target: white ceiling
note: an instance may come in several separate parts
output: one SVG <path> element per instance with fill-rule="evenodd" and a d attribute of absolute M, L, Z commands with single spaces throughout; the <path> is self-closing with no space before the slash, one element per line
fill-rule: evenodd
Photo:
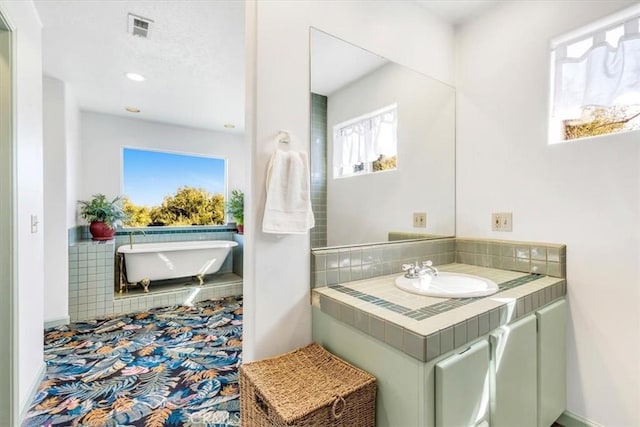
<path fill-rule="evenodd" d="M 175 0 L 171 1 L 117 0 L 34 0 L 43 24 L 43 65 L 45 75 L 60 79 L 71 86 L 81 109 L 133 118 L 149 120 L 191 127 L 236 133 L 244 132 L 244 0 Z M 354 47 L 325 38 L 314 42 L 314 70 L 325 69 L 312 86 L 317 93 L 328 93 L 383 64 L 386 60 Z M 500 0 L 418 0 L 419 4 L 446 21 L 457 24 L 498 4 Z M 144 39 L 130 35 L 127 30 L 129 12 L 153 20 L 149 38 Z M 137 72 L 148 79 L 138 84 L 125 78 L 125 72 Z M 130 113 L 124 110 L 128 106 L 140 108 L 141 113 Z M 228 123 L 236 125 L 232 131 L 223 126 Z"/>
<path fill-rule="evenodd" d="M 311 92 L 327 96 L 351 82 L 356 80 L 388 62 L 388 60 L 356 46 L 317 30 L 312 30 L 311 35 Z"/>
<path fill-rule="evenodd" d="M 244 126 L 244 1 L 132 1 L 34 0 L 43 24 L 43 65 L 45 75 L 63 80 L 72 87 L 81 109 L 186 126 L 229 132 L 223 125 L 230 122 L 236 126 L 231 132 L 243 133 Z M 132 36 L 127 32 L 128 12 L 154 20 L 148 39 Z M 129 80 L 123 75 L 127 72 L 135 72 L 146 76 L 146 81 L 138 83 Z M 127 105 L 142 109 L 140 113 L 130 113 L 124 110 Z"/>
<path fill-rule="evenodd" d="M 462 23 L 467 20 L 476 16 L 506 0 L 417 0 L 417 3 L 431 11 L 435 15 L 444 20 L 452 24 L 457 25 Z"/>
<path fill-rule="evenodd" d="M 317 30 L 311 32 L 311 92 L 323 95 L 329 95 L 336 90 L 374 70 L 388 62 L 386 59 Z M 506 0 L 416 0 L 419 4 L 441 19 L 452 24 L 457 25 L 471 18 L 476 16 Z"/>

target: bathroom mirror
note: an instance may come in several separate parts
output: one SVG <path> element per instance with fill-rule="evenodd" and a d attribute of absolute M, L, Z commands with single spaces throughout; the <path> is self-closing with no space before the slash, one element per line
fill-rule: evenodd
<path fill-rule="evenodd" d="M 455 235 L 455 90 L 451 86 L 381 57 L 314 28 L 310 31 L 311 47 L 310 63 L 311 115 L 310 155 L 312 202 L 317 225 L 311 232 L 311 248 L 367 244 L 417 238 L 441 238 Z"/>

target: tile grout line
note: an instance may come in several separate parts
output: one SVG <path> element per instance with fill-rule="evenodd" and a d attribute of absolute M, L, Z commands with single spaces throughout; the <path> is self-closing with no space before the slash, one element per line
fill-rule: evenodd
<path fill-rule="evenodd" d="M 353 297 L 418 321 L 421 321 L 434 316 L 471 303 L 486 297 L 452 298 L 428 306 L 424 306 L 416 309 L 411 309 L 395 303 L 340 285 L 328 285 L 329 288 Z M 538 274 L 531 274 L 498 284 L 499 290 L 494 295 L 534 281 L 546 277 Z"/>

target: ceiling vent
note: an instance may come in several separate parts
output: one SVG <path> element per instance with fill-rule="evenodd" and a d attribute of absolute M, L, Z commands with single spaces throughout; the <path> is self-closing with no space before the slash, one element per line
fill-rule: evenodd
<path fill-rule="evenodd" d="M 128 32 L 133 35 L 144 38 L 148 38 L 151 26 L 153 20 L 145 18 L 129 13 L 128 16 Z"/>

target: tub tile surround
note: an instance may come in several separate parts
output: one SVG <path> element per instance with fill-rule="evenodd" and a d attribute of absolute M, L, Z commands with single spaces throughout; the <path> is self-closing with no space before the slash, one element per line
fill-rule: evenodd
<path fill-rule="evenodd" d="M 188 240 L 218 240 L 223 239 L 227 240 L 231 239 L 230 235 L 235 233 L 237 230 L 235 226 L 226 226 L 186 226 L 166 228 L 164 227 L 153 228 L 146 227 L 118 228 L 116 234 L 116 239 L 121 238 L 121 244 L 126 241 L 128 244 L 128 236 L 131 231 L 144 231 L 146 235 L 135 234 L 135 242 L 158 242 Z M 92 240 L 88 225 L 80 225 L 68 229 L 69 244 Z M 212 233 L 227 233 L 228 235 L 224 238 Z"/>
<path fill-rule="evenodd" d="M 494 329 L 512 322 L 566 295 L 566 245 L 460 238 L 435 241 L 407 242 L 385 252 L 383 248 L 380 258 L 372 257 L 372 262 L 380 264 L 390 263 L 390 273 L 373 276 L 365 280 L 341 282 L 329 272 L 352 265 L 365 250 L 368 255 L 372 247 L 328 249 L 312 253 L 313 274 L 316 278 L 312 295 L 312 304 L 333 317 L 358 329 L 423 362 L 430 361 L 483 335 Z M 455 299 L 444 299 L 411 294 L 396 289 L 393 282 L 400 272 L 402 263 L 420 261 L 431 259 L 443 271 L 472 274 L 488 278 L 499 284 L 499 292 L 488 297 Z M 323 272 L 332 280 L 318 281 Z M 513 268 L 507 269 L 501 265 L 511 265 L 513 260 Z M 406 257 L 396 259 L 398 252 Z M 383 245 L 373 245 L 378 249 Z M 392 259 L 385 258 L 387 253 Z"/>
<path fill-rule="evenodd" d="M 237 248 L 226 259 L 219 273 L 209 276 L 204 287 L 197 286 L 169 285 L 154 288 L 153 283 L 148 294 L 132 290 L 121 294 L 115 292 L 116 284 L 116 249 L 123 244 L 129 244 L 129 230 L 119 230 L 114 240 L 103 242 L 90 241 L 86 225 L 69 229 L 69 315 L 71 321 L 80 321 L 105 316 L 120 314 L 162 306 L 190 303 L 213 298 L 242 294 L 242 255 Z M 135 243 L 201 240 L 236 240 L 242 247 L 242 237 L 233 232 L 233 227 L 220 227 L 205 229 L 190 229 L 185 226 L 170 230 L 164 229 L 145 230 L 146 235 L 135 234 Z"/>
<path fill-rule="evenodd" d="M 121 314 L 145 310 L 152 308 L 176 305 L 186 305 L 205 300 L 225 297 L 229 296 L 242 295 L 242 279 L 233 273 L 228 276 L 212 280 L 203 287 L 196 285 L 178 290 L 151 292 L 149 294 L 133 293 L 126 293 L 116 296 L 113 302 L 113 313 L 108 314 Z"/>
<path fill-rule="evenodd" d="M 221 240 L 233 240 L 235 232 L 234 227 L 220 227 L 199 229 L 196 225 L 193 229 L 186 227 L 174 227 L 158 229 L 139 228 L 123 229 L 118 229 L 115 238 L 116 248 L 122 245 L 129 244 L 129 237 L 130 233 L 134 233 L 133 239 L 135 243 L 153 243 L 179 241 Z M 90 239 L 90 235 L 86 238 Z M 144 235 L 139 232 L 144 232 Z"/>
<path fill-rule="evenodd" d="M 115 274 L 114 261 L 114 241 L 98 242 L 89 241 L 76 243 L 69 246 L 69 315 L 71 321 L 82 320 L 112 313 L 113 297 L 113 287 Z"/>
<path fill-rule="evenodd" d="M 244 256 L 243 258 L 244 250 L 244 235 L 233 233 L 233 241 L 239 244 L 232 249 L 233 253 L 232 254 L 233 258 L 232 265 L 232 271 L 239 276 L 243 277 L 243 264 Z"/>

